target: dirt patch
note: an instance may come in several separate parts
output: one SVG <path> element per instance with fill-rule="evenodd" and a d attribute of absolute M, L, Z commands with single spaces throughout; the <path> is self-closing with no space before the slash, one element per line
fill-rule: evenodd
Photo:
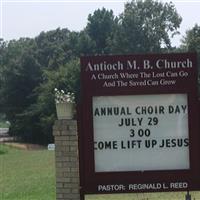
<path fill-rule="evenodd" d="M 12 142 L 4 142 L 4 144 L 9 146 L 12 147 L 20 149 L 29 150 L 43 150 L 48 148 L 46 147 L 41 145 L 35 144 L 20 143 Z"/>

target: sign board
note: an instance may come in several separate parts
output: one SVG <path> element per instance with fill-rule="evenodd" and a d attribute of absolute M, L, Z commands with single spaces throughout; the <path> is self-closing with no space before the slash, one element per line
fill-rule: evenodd
<path fill-rule="evenodd" d="M 144 171 L 161 170 L 172 170 L 189 169 L 189 145 L 187 99 L 187 94 L 164 94 L 162 95 L 142 95 L 120 96 L 109 96 L 93 97 L 93 110 L 94 144 L 95 172 Z"/>
<path fill-rule="evenodd" d="M 199 189 L 200 183 L 200 161 L 199 157 L 200 149 L 200 137 L 198 124 L 197 71 L 196 54 L 185 53 L 183 54 L 162 54 L 140 55 L 112 56 L 81 57 L 82 104 L 80 126 L 80 150 L 81 184 L 83 193 L 99 193 L 167 191 L 194 190 Z"/>

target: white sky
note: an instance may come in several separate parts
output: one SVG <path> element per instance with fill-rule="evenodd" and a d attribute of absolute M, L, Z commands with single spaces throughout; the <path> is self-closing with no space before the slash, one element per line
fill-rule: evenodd
<path fill-rule="evenodd" d="M 88 14 L 93 13 L 96 9 L 104 7 L 108 9 L 112 9 L 115 15 L 119 15 L 123 11 L 125 0 L 71 0 L 73 1 L 65 0 L 59 0 L 55 1 L 51 0 L 0 0 L 0 37 L 5 40 L 18 39 L 21 37 L 34 37 L 38 35 L 42 31 L 46 31 L 53 30 L 59 27 L 62 28 L 68 28 L 69 30 L 80 31 L 86 26 Z M 176 36 L 172 41 L 174 45 L 179 45 L 179 41 L 182 36 L 185 35 L 185 31 L 193 27 L 196 22 L 200 26 L 200 0 L 171 0 L 175 5 L 178 12 L 183 18 L 179 31 L 181 32 L 181 36 Z"/>

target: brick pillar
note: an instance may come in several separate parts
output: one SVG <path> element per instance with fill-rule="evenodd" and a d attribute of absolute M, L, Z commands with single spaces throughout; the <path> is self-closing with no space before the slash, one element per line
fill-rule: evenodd
<path fill-rule="evenodd" d="M 55 138 L 55 147 L 56 175 L 56 199 L 59 200 L 80 200 L 79 171 L 79 167 L 78 146 L 77 125 L 77 121 L 75 120 L 56 120 L 54 125 L 53 128 L 53 134 Z"/>

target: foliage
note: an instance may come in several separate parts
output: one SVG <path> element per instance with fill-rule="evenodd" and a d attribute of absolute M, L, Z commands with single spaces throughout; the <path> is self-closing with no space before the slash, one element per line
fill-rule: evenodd
<path fill-rule="evenodd" d="M 95 53 L 98 54 L 104 54 L 109 53 L 108 44 L 108 40 L 112 38 L 112 35 L 117 22 L 117 18 L 115 18 L 112 10 L 109 11 L 104 8 L 100 9 L 102 10 L 99 9 L 95 11 L 94 11 L 93 15 L 91 14 L 89 14 L 88 19 L 88 23 L 86 27 L 86 31 L 91 39 L 92 40 L 94 41 L 95 47 Z"/>
<path fill-rule="evenodd" d="M 10 127 L 10 123 L 8 121 L 4 122 L 6 121 L 0 121 L 0 128 L 9 128 Z"/>
<path fill-rule="evenodd" d="M 4 56 L 1 61 L 1 73 L 0 75 L 1 79 L 1 83 L 0 90 L 2 98 L 0 104 L 6 114 L 8 118 L 13 118 L 17 114 L 24 110 L 28 106 L 32 103 L 33 99 L 29 98 L 32 93 L 33 89 L 36 87 L 41 76 L 40 66 L 35 57 L 35 45 L 33 40 L 27 39 L 22 39 L 18 41 L 10 41 L 7 47 L 4 51 Z"/>
<path fill-rule="evenodd" d="M 181 48 L 182 50 L 192 52 L 196 52 L 198 57 L 198 76 L 199 92 L 199 96 L 200 94 L 200 27 L 197 23 L 194 27 L 186 32 L 186 36 L 182 39 L 182 43 Z"/>
<path fill-rule="evenodd" d="M 61 29 L 55 29 L 57 30 L 50 31 L 45 33 L 45 32 L 40 33 L 40 35 L 35 38 L 35 42 L 37 46 L 37 50 L 38 52 L 37 56 L 38 61 L 44 69 L 56 69 L 61 65 L 67 62 L 73 55 L 72 51 L 74 47 L 73 47 L 71 39 L 73 33 L 71 33 L 68 29 L 64 29 L 60 30 Z"/>
<path fill-rule="evenodd" d="M 189 51 L 196 52 L 199 54 L 200 54 L 200 27 L 197 23 L 194 27 L 186 32 L 186 36 L 184 37 L 182 41 L 182 45 L 181 47 Z"/>
<path fill-rule="evenodd" d="M 0 75 L 0 94 L 3 98 L 0 99 L 1 112 L 6 114 L 6 118 L 11 122 L 10 134 L 17 136 L 24 141 L 35 143 L 48 143 L 53 141 L 52 130 L 52 126 L 55 119 L 55 107 L 53 98 L 53 90 L 56 87 L 66 87 L 70 91 L 77 91 L 78 87 L 76 82 L 79 76 L 73 73 L 79 73 L 77 67 L 67 65 L 68 62 L 72 64 L 78 61 L 75 58 L 77 53 L 75 48 L 72 44 L 76 39 L 77 34 L 64 29 L 63 30 L 57 29 L 58 30 L 42 33 L 34 39 L 23 38 L 18 41 L 14 40 L 7 43 L 1 41 L 0 52 L 1 50 Z M 52 84 L 48 81 L 52 79 Z M 68 50 L 67 46 L 70 46 Z M 50 85 L 53 84 L 53 88 Z"/>
<path fill-rule="evenodd" d="M 36 99 L 34 95 L 33 96 L 33 91 L 40 81 L 42 72 L 41 71 L 41 67 L 36 58 L 36 45 L 33 39 L 21 39 L 17 41 L 14 40 L 9 42 L 3 50 L 3 55 L 0 67 L 1 69 L 0 78 L 1 76 L 0 94 L 1 95 L 0 106 L 2 108 L 2 112 L 6 114 L 7 119 L 11 122 L 10 133 L 13 135 L 17 135 L 21 134 L 21 130 L 25 131 L 29 130 L 34 131 L 30 125 L 32 120 L 33 119 L 28 118 L 24 118 L 24 113 L 28 108 Z"/>
<path fill-rule="evenodd" d="M 53 124 L 56 118 L 54 88 L 63 89 L 75 94 L 75 101 L 78 102 L 80 91 L 80 70 L 79 57 L 86 55 L 93 55 L 150 52 L 159 52 L 171 49 L 170 39 L 173 35 L 178 33 L 177 30 L 181 22 L 181 19 L 172 3 L 163 3 L 151 0 L 134 0 L 125 4 L 124 11 L 118 16 L 114 16 L 113 11 L 104 8 L 96 10 L 88 16 L 88 22 L 84 30 L 77 32 L 71 31 L 66 28 L 43 32 L 33 39 L 23 38 L 6 42 L 0 39 L 0 106 L 1 108 L 0 113 L 6 113 L 6 119 L 11 123 L 10 130 L 10 134 L 17 136 L 24 141 L 28 142 L 45 144 L 53 142 L 52 129 Z"/>
<path fill-rule="evenodd" d="M 118 26 L 115 32 L 113 41 L 111 43 L 111 48 L 113 52 L 118 53 L 132 53 L 157 52 L 161 52 L 162 47 L 171 48 L 170 38 L 176 34 L 178 34 L 177 30 L 179 27 L 182 20 L 172 3 L 164 3 L 156 1 L 150 0 L 143 1 L 141 0 L 134 0 L 125 4 L 125 8 L 123 13 L 119 17 Z"/>
<path fill-rule="evenodd" d="M 53 138 L 51 133 L 52 133 L 52 127 L 54 122 L 56 118 L 54 89 L 58 87 L 58 90 L 64 89 L 67 91 L 75 93 L 76 98 L 77 97 L 79 90 L 79 79 L 80 67 L 78 59 L 75 59 L 70 61 L 64 65 L 58 66 L 60 67 L 56 70 L 45 70 L 43 76 L 45 80 L 45 82 L 39 85 L 35 90 L 35 91 L 38 95 L 37 99 L 31 110 L 34 110 L 38 116 L 38 123 L 39 127 L 38 128 L 38 132 L 40 131 L 43 136 L 42 143 L 48 143 L 44 141 L 53 142 Z"/>

